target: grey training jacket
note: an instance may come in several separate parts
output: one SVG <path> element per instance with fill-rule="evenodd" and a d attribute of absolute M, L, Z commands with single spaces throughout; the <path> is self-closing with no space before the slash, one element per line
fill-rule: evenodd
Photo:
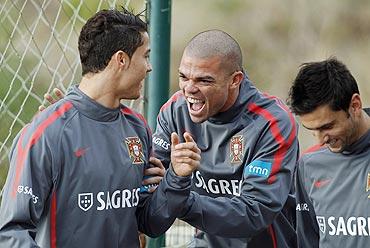
<path fill-rule="evenodd" d="M 37 115 L 31 123 L 24 127 L 15 140 L 10 155 L 10 167 L 4 191 L 0 212 L 0 247 L 41 247 L 62 248 L 83 247 L 96 248 L 105 247 L 110 248 L 139 247 L 138 230 L 152 236 L 156 236 L 166 231 L 180 212 L 189 195 L 192 177 L 177 177 L 172 170 L 169 170 L 154 194 L 139 192 L 142 185 L 144 167 L 148 167 L 148 161 L 151 149 L 151 134 L 142 117 L 123 105 L 116 109 L 108 109 L 87 97 L 77 87 L 73 87 L 66 97 Z"/>
<path fill-rule="evenodd" d="M 278 99 L 259 92 L 245 76 L 240 89 L 240 93 L 235 103 L 228 111 L 217 114 L 201 124 L 196 124 L 191 121 L 186 103 L 182 92 L 176 92 L 162 108 L 158 117 L 156 131 L 153 137 L 155 155 L 161 159 L 165 165 L 169 167 L 170 149 L 170 136 L 171 132 L 183 133 L 187 131 L 191 133 L 202 152 L 200 169 L 194 173 L 191 195 L 182 219 L 204 232 L 198 232 L 192 246 L 199 247 L 229 248 L 246 247 L 283 248 L 296 247 L 294 199 L 290 192 L 293 181 L 293 173 L 299 153 L 296 121 L 285 105 Z"/>
<path fill-rule="evenodd" d="M 309 149 L 305 153 L 300 159 L 297 167 L 296 180 L 297 202 L 296 210 L 297 216 L 297 230 L 299 247 L 304 248 L 361 248 L 370 247 L 370 130 L 357 141 L 341 153 L 334 153 L 325 147 L 315 146 Z M 370 116 L 370 109 L 366 109 L 367 112 Z"/>

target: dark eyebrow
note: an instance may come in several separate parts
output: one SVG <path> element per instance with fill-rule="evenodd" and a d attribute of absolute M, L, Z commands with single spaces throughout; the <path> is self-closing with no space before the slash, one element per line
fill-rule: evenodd
<path fill-rule="evenodd" d="M 323 130 L 328 128 L 334 124 L 335 122 L 335 120 L 332 121 L 328 123 L 326 123 L 318 127 L 314 128 L 309 128 L 302 124 L 303 127 L 309 130 Z"/>
<path fill-rule="evenodd" d="M 215 81 L 215 78 L 211 76 L 207 75 L 203 75 L 205 76 L 200 76 L 195 78 L 196 81 L 207 81 L 211 82 Z M 179 76 L 182 77 L 187 78 L 187 77 L 184 73 L 179 70 Z"/>
<path fill-rule="evenodd" d="M 215 81 L 215 79 L 213 77 L 209 76 L 200 76 L 202 77 L 197 77 L 196 80 L 199 81 Z"/>
<path fill-rule="evenodd" d="M 186 77 L 185 74 L 179 71 L 179 76 L 184 77 Z"/>

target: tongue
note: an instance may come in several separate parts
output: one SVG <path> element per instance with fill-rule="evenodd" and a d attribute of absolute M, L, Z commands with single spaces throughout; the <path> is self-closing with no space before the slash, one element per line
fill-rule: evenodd
<path fill-rule="evenodd" d="M 203 103 L 195 103 L 193 104 L 192 105 L 192 110 L 196 111 L 200 110 L 203 106 Z"/>

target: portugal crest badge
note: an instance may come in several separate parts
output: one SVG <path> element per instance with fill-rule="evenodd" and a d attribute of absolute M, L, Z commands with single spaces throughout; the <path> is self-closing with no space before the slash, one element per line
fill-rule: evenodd
<path fill-rule="evenodd" d="M 322 216 L 316 216 L 317 221 L 319 228 L 322 233 L 325 233 L 326 229 L 326 227 L 325 218 Z"/>
<path fill-rule="evenodd" d="M 81 209 L 86 212 L 88 210 L 93 206 L 93 194 L 91 193 L 80 193 L 82 194 L 78 194 L 78 205 L 80 208 Z"/>
<path fill-rule="evenodd" d="M 231 163 L 237 163 L 242 162 L 243 150 L 243 136 L 241 135 L 235 135 L 237 136 L 233 136 L 230 141 L 230 157 Z"/>
<path fill-rule="evenodd" d="M 133 164 L 143 164 L 144 162 L 143 148 L 140 139 L 137 137 L 129 137 L 125 139 L 125 142 L 127 146 L 128 152 Z"/>

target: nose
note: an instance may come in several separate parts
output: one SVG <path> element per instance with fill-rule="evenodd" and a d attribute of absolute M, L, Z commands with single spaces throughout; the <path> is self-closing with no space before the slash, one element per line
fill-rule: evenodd
<path fill-rule="evenodd" d="M 152 70 L 152 66 L 150 62 L 148 62 L 147 67 L 147 73 L 151 72 Z"/>
<path fill-rule="evenodd" d="M 196 93 L 198 90 L 199 89 L 195 86 L 193 81 L 191 80 L 186 81 L 188 82 L 183 82 L 183 87 L 182 87 L 185 92 L 190 93 Z"/>
<path fill-rule="evenodd" d="M 315 130 L 314 132 L 313 130 L 313 136 L 318 140 L 319 144 L 323 144 L 322 145 L 326 143 L 329 139 L 329 136 L 323 131 L 319 130 Z"/>

